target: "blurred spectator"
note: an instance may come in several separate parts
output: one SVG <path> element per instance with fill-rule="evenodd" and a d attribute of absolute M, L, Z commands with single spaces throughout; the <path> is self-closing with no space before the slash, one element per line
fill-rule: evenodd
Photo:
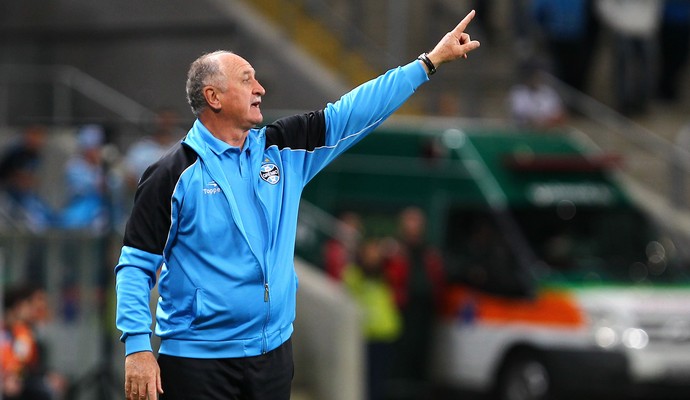
<path fill-rule="evenodd" d="M 324 268 L 328 276 L 337 281 L 341 281 L 343 272 L 348 264 L 354 261 L 362 230 L 362 224 L 360 216 L 356 213 L 351 211 L 346 211 L 341 214 L 336 225 L 334 237 L 326 241 L 323 246 L 323 258 Z"/>
<path fill-rule="evenodd" d="M 77 154 L 67 161 L 65 168 L 65 186 L 67 201 L 62 211 L 61 224 L 64 228 L 76 229 L 87 228 L 97 231 L 102 231 L 106 226 L 109 219 L 108 198 L 106 176 L 103 161 L 103 148 L 105 137 L 103 128 L 98 125 L 85 125 L 77 132 Z"/>
<path fill-rule="evenodd" d="M 54 221 L 54 214 L 52 208 L 37 194 L 37 172 L 34 166 L 26 160 L 16 160 L 19 164 L 14 165 L 7 171 L 0 195 L 0 208 L 2 215 L 0 219 L 0 225 L 12 230 L 27 231 L 34 233 L 42 232 L 51 227 Z"/>
<path fill-rule="evenodd" d="M 49 357 L 49 350 L 47 346 L 46 339 L 47 333 L 45 329 L 47 324 L 52 318 L 52 311 L 46 291 L 42 287 L 34 285 L 27 285 L 31 307 L 31 311 L 29 323 L 34 337 L 38 354 L 38 360 L 29 370 L 30 377 L 28 381 L 33 390 L 38 389 L 50 393 L 49 399 L 60 399 L 66 391 L 68 382 L 66 378 L 59 372 L 51 370 L 48 365 Z M 34 400 L 37 397 L 29 397 Z"/>
<path fill-rule="evenodd" d="M 662 0 L 596 0 L 597 10 L 602 21 L 612 32 L 614 39 L 612 79 L 616 106 L 619 111 L 626 115 L 633 115 L 645 112 L 652 94 L 652 89 L 654 76 L 653 69 L 656 42 L 655 38 L 661 22 Z"/>
<path fill-rule="evenodd" d="M 401 318 L 395 303 L 393 292 L 385 278 L 383 271 L 382 258 L 382 250 L 378 240 L 366 240 L 360 247 L 356 261 L 349 264 L 343 274 L 343 280 L 349 292 L 364 312 L 363 325 L 365 338 L 367 343 L 367 400 L 380 400 L 385 398 L 385 384 L 389 376 L 392 345 L 401 332 Z"/>
<path fill-rule="evenodd" d="M 106 157 L 105 132 L 100 125 L 85 125 L 77 131 L 77 152 L 66 163 L 64 173 L 65 180 L 66 202 L 60 217 L 60 226 L 67 229 L 84 230 L 98 234 L 103 234 L 117 225 L 122 214 L 118 201 L 120 188 L 109 168 L 113 162 L 110 157 Z M 84 245 L 82 241 L 65 241 L 62 251 L 65 263 L 69 266 L 61 278 L 64 301 L 63 318 L 67 321 L 75 320 L 80 314 L 81 294 L 79 287 L 80 273 L 70 260 L 80 252 L 79 247 Z M 99 295 L 104 291 L 111 270 L 106 261 L 107 244 L 102 241 L 93 244 L 95 253 L 100 264 L 94 266 L 94 280 L 98 283 Z"/>
<path fill-rule="evenodd" d="M 128 150 L 123 161 L 126 178 L 127 187 L 134 191 L 140 178 L 148 166 L 159 159 L 171 146 L 182 138 L 186 132 L 179 127 L 180 117 L 173 109 L 162 109 L 157 112 L 151 134 L 143 137 L 131 145 Z"/>
<path fill-rule="evenodd" d="M 567 84 L 580 91 L 586 92 L 587 80 L 593 56 L 599 29 L 597 22 L 593 15 L 591 4 L 591 0 L 533 0 L 532 5 L 532 13 L 542 33 L 554 65 L 554 72 L 557 77 Z"/>
<path fill-rule="evenodd" d="M 397 305 L 403 318 L 403 330 L 400 338 L 395 346 L 393 377 L 407 388 L 403 393 L 396 390 L 396 397 L 405 398 L 420 398 L 427 389 L 429 365 L 429 356 L 431 349 L 432 334 L 436 319 L 436 314 L 441 304 L 445 282 L 445 274 L 443 262 L 438 250 L 426 242 L 426 217 L 423 211 L 416 207 L 410 207 L 403 210 L 399 217 L 399 241 L 392 253 L 387 256 L 384 266 L 387 277 L 392 287 Z"/>
<path fill-rule="evenodd" d="M 47 136 L 47 128 L 41 125 L 30 125 L 23 130 L 18 140 L 11 144 L 3 154 L 0 160 L 0 180 L 3 181 L 7 178 L 7 174 L 11 172 L 17 165 L 28 166 L 33 169 L 37 169 L 41 161 L 41 153 L 45 144 Z"/>
<path fill-rule="evenodd" d="M 48 371 L 46 364 L 46 355 L 45 348 L 37 339 L 35 328 L 46 316 L 47 304 L 45 294 L 40 288 L 30 285 L 19 285 L 8 288 L 4 295 L 4 318 L 1 349 L 3 384 L 3 398 L 21 400 L 50 400 L 57 399 L 64 391 L 65 386 L 64 381 L 59 375 Z"/>
<path fill-rule="evenodd" d="M 50 206 L 38 195 L 38 170 L 41 163 L 41 152 L 44 146 L 47 133 L 46 128 L 40 125 L 33 125 L 24 129 L 18 140 L 10 145 L 0 160 L 0 210 L 2 214 L 0 220 L 0 226 L 13 229 L 26 230 L 36 233 L 41 232 L 50 227 L 54 221 L 54 213 Z"/>
<path fill-rule="evenodd" d="M 2 363 L 3 399 L 20 399 L 25 388 L 24 375 L 27 366 L 35 360 L 38 354 L 37 348 L 34 339 L 27 322 L 30 317 L 31 307 L 26 291 L 21 288 L 5 288 L 3 299 L 3 324 L 1 350 Z"/>
<path fill-rule="evenodd" d="M 489 41 L 494 39 L 494 30 L 491 19 L 493 14 L 494 0 L 473 0 L 472 3 L 471 8 L 476 11 L 476 16 L 474 21 L 478 24 L 474 26 L 479 28 L 484 34 Z"/>
<path fill-rule="evenodd" d="M 663 8 L 661 29 L 658 42 L 660 50 L 660 63 L 658 73 L 658 95 L 662 100 L 675 101 L 679 99 L 679 81 L 684 67 L 687 63 L 690 49 L 690 0 L 666 0 Z"/>
<path fill-rule="evenodd" d="M 520 81 L 511 88 L 508 98 L 509 107 L 512 120 L 522 127 L 542 129 L 554 128 L 561 125 L 565 122 L 567 113 L 560 96 L 553 87 L 547 84 L 543 78 L 543 69 L 536 63 L 529 62 L 522 66 L 519 71 Z"/>

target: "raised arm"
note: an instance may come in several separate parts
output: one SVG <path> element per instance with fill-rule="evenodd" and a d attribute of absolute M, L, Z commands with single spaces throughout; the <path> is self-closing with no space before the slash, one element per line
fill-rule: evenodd
<path fill-rule="evenodd" d="M 310 158 L 310 162 L 306 164 L 305 184 L 326 165 L 336 157 L 372 131 L 394 112 L 425 82 L 439 65 L 461 58 L 466 58 L 468 53 L 479 47 L 479 41 L 471 40 L 469 34 L 463 32 L 476 14 L 472 10 L 456 27 L 445 35 L 429 53 L 423 53 L 418 60 L 403 66 L 389 70 L 384 74 L 361 85 L 344 95 L 333 104 L 328 104 L 323 113 L 325 118 L 325 137 L 313 141 L 319 145 L 314 146 L 315 151 Z"/>

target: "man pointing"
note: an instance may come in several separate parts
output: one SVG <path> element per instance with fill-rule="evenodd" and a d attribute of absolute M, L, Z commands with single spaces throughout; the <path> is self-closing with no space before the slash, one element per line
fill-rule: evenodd
<path fill-rule="evenodd" d="M 443 64 L 463 57 L 481 45 L 464 31 L 474 16 L 473 10 L 451 31 L 447 33 L 431 51 L 360 86 L 320 110 L 281 119 L 261 129 L 254 128 L 263 120 L 260 105 L 265 92 L 249 62 L 233 52 L 219 51 L 203 55 L 191 64 L 186 85 L 187 99 L 197 119 L 183 140 L 145 172 L 139 183 L 116 271 L 117 321 L 126 350 L 125 387 L 127 400 L 160 398 L 167 400 L 289 399 L 293 374 L 292 337 L 297 281 L 293 263 L 298 209 L 302 190 L 310 179 L 340 154 L 366 136 L 396 110 Z M 149 298 L 160 268 L 156 333 L 162 339 L 157 361 L 151 350 Z"/>

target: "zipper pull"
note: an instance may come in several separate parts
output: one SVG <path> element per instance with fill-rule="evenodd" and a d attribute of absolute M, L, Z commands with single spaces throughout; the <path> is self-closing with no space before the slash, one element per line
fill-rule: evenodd
<path fill-rule="evenodd" d="M 268 302 L 269 300 L 269 287 L 268 283 L 265 283 L 264 286 L 265 289 L 264 294 L 264 302 Z"/>

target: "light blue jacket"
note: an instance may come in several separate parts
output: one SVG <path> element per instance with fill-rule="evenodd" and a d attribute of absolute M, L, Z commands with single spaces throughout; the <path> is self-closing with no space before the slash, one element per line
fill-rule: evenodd
<path fill-rule="evenodd" d="M 201 133 L 207 129 L 197 120 L 182 143 L 148 169 L 140 181 L 133 210 L 127 225 L 122 251 L 116 268 L 117 326 L 121 331 L 127 354 L 151 350 L 149 294 L 156 282 L 157 270 L 161 267 L 156 315 L 156 334 L 162 338 L 159 353 L 182 357 L 215 358 L 255 356 L 276 348 L 291 337 L 295 315 L 295 300 L 298 283 L 293 264 L 298 209 L 302 190 L 309 180 L 337 156 L 353 145 L 380 124 L 407 100 L 420 85 L 429 79 L 419 60 L 405 66 L 396 68 L 356 88 L 322 110 L 285 118 L 263 128 L 251 130 L 245 142 L 250 159 L 250 174 L 267 230 L 264 244 L 265 254 L 257 255 L 251 247 L 244 224 L 255 219 L 240 217 L 247 208 L 239 204 L 214 152 Z"/>

